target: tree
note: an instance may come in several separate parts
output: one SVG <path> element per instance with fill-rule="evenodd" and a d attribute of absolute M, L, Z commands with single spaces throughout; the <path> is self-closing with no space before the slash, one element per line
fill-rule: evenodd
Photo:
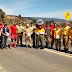
<path fill-rule="evenodd" d="M 21 15 L 19 13 L 19 19 L 21 19 Z"/>
<path fill-rule="evenodd" d="M 72 20 L 70 22 L 72 25 Z"/>
<path fill-rule="evenodd" d="M 49 23 L 50 23 L 47 19 L 44 23 L 44 24 Z"/>
<path fill-rule="evenodd" d="M 37 20 L 35 19 L 33 19 L 33 23 L 36 23 Z"/>
<path fill-rule="evenodd" d="M 1 8 L 0 10 L 0 20 L 4 20 L 3 19 L 5 15 L 5 14 L 2 10 Z"/>

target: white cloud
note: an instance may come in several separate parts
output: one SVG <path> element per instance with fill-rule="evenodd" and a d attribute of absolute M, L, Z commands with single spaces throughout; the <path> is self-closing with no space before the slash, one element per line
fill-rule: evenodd
<path fill-rule="evenodd" d="M 11 9 L 6 8 L 4 5 L 0 5 L 0 9 L 1 9 L 7 14 L 5 15 L 10 15 L 11 14 L 12 15 L 13 14 L 13 10 Z"/>
<path fill-rule="evenodd" d="M 24 15 L 24 16 L 29 17 L 43 17 L 52 18 L 56 18 L 65 19 L 64 14 L 65 14 L 67 10 L 63 10 L 65 11 L 60 11 L 52 12 L 40 13 L 36 13 Z M 71 15 L 72 15 L 72 10 L 69 10 Z M 72 18 L 72 17 L 70 18 L 71 20 Z"/>
<path fill-rule="evenodd" d="M 29 6 L 25 6 L 20 8 L 21 7 L 14 9 L 14 11 L 26 9 L 32 7 L 32 5 L 27 5 Z"/>
<path fill-rule="evenodd" d="M 64 14 L 65 14 L 67 10 L 61 10 L 63 11 L 59 11 L 49 12 L 40 13 L 36 12 L 38 13 L 26 14 L 25 14 L 21 16 L 30 17 L 43 17 L 52 18 L 56 18 L 65 19 Z M 6 6 L 2 5 L 0 5 L 0 9 L 2 9 L 6 14 L 7 15 L 13 15 L 19 12 L 20 11 L 22 11 L 22 14 L 25 10 L 25 8 L 27 12 L 29 10 L 27 9 L 31 7 L 34 6 L 30 4 L 30 5 L 27 6 L 26 4 L 24 7 L 19 7 L 19 6 L 14 8 L 8 9 L 10 8 L 6 8 Z M 72 14 L 72 10 L 70 9 L 69 9 L 71 16 Z M 72 20 L 72 15 L 71 17 L 70 19 Z"/>

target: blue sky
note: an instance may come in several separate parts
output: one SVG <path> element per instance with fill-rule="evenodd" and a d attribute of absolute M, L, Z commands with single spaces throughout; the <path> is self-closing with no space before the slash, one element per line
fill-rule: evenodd
<path fill-rule="evenodd" d="M 72 15 L 72 0 L 0 0 L 0 8 L 4 10 L 3 11 L 7 14 L 5 15 L 19 15 L 20 14 L 24 17 L 41 17 L 54 18 L 58 18 L 65 19 L 64 14 L 65 14 L 67 10 L 69 10 L 71 15 Z M 72 18 L 72 17 L 70 18 L 71 20 Z"/>

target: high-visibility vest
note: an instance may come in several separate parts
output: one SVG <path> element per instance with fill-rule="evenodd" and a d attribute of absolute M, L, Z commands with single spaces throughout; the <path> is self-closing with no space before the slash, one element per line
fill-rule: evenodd
<path fill-rule="evenodd" d="M 17 26 L 17 33 L 19 33 L 23 32 L 24 27 L 22 26 Z"/>

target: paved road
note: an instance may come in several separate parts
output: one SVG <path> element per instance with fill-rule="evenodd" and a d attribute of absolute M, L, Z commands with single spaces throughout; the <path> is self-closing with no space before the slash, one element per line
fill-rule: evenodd
<path fill-rule="evenodd" d="M 38 49 L 31 48 L 19 47 L 18 48 L 14 48 L 10 49 L 9 48 L 1 50 L 0 48 L 0 72 L 71 72 L 72 70 L 72 57 L 68 57 L 68 56 L 61 55 L 57 53 L 53 50 L 55 52 L 52 52 L 52 50 L 50 51 Z"/>
<path fill-rule="evenodd" d="M 54 72 L 52 71 L 57 72 L 71 72 L 72 70 L 72 58 L 70 58 L 56 54 L 42 50 L 38 49 L 33 49 L 27 48 L 21 47 L 23 48 L 18 47 L 20 48 L 16 48 L 8 49 L 0 50 L 0 65 L 2 69 L 0 69 L 1 71 L 0 72 L 6 71 L 7 72 Z"/>

